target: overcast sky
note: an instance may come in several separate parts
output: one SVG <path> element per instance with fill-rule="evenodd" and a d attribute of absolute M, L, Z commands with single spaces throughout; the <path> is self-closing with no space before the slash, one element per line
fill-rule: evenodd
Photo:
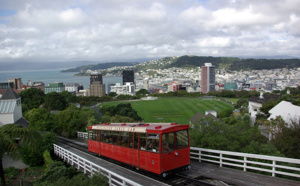
<path fill-rule="evenodd" d="M 171 56 L 191 55 L 206 56 L 287 56 L 300 57 L 300 0 L 169 0 L 162 0 L 158 1 L 148 0 L 0 0 L 0 62 L 21 61 L 75 61 L 84 60 L 101 62 L 120 61 L 135 61 L 140 59 L 157 58 Z"/>

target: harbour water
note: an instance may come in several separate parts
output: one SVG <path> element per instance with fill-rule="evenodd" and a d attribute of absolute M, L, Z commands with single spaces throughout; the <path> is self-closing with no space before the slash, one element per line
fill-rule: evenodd
<path fill-rule="evenodd" d="M 26 85 L 28 81 L 35 82 L 40 81 L 44 82 L 46 86 L 50 83 L 59 82 L 63 82 L 64 84 L 69 83 L 76 83 L 81 84 L 84 86 L 84 90 L 85 89 L 89 88 L 90 81 L 90 77 L 88 76 L 74 76 L 75 72 L 66 72 L 62 73 L 60 69 L 55 69 L 51 70 L 35 70 L 13 71 L 0 71 L 0 82 L 7 82 L 9 78 L 21 78 L 23 84 Z M 108 84 L 113 83 L 122 83 L 122 77 L 118 76 L 103 76 L 103 82 L 106 86 L 106 91 L 107 89 Z"/>

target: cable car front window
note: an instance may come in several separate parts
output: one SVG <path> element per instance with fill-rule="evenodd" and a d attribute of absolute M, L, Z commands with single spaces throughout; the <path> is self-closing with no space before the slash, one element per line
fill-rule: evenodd
<path fill-rule="evenodd" d="M 180 149 L 187 148 L 188 146 L 188 134 L 187 130 L 183 130 L 181 131 L 177 131 L 176 134 L 176 149 Z"/>
<path fill-rule="evenodd" d="M 165 133 L 167 134 L 163 134 L 162 137 L 162 153 L 164 153 L 169 152 L 174 150 L 174 133 Z"/>

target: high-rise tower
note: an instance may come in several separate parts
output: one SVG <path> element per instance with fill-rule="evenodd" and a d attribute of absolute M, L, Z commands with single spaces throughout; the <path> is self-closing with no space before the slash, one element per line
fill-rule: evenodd
<path fill-rule="evenodd" d="M 91 74 L 90 79 L 89 96 L 96 96 L 101 97 L 105 95 L 106 93 L 105 88 L 105 84 L 103 84 L 102 74 Z"/>
<path fill-rule="evenodd" d="M 123 80 L 123 84 L 124 86 L 126 82 L 130 82 L 135 83 L 134 78 L 134 71 L 132 70 L 124 70 L 122 73 Z"/>
<path fill-rule="evenodd" d="M 214 66 L 210 63 L 205 63 L 205 66 L 202 66 L 201 79 L 201 92 L 206 93 L 210 91 L 214 91 L 215 89 L 215 66 Z"/>

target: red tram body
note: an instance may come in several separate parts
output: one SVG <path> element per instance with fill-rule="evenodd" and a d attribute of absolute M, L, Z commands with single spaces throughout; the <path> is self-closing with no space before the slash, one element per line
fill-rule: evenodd
<path fill-rule="evenodd" d="M 190 158 L 189 125 L 178 125 L 175 123 L 150 123 L 146 124 L 132 123 L 113 123 L 111 124 L 102 124 L 90 126 L 88 128 L 89 133 L 88 144 L 89 151 L 93 152 L 101 156 L 104 156 L 133 166 L 142 169 L 161 175 L 164 177 L 173 171 L 178 169 L 181 170 L 190 169 Z"/>

